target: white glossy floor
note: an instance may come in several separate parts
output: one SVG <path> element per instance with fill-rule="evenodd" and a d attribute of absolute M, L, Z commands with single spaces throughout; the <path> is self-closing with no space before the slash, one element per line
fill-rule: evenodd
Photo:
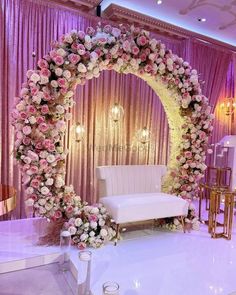
<path fill-rule="evenodd" d="M 207 228 L 203 225 L 199 232 L 194 231 L 184 234 L 180 232 L 167 232 L 149 229 L 123 233 L 123 239 L 116 247 L 110 244 L 100 249 L 93 250 L 92 271 L 92 278 L 91 282 L 93 295 L 100 295 L 103 283 L 110 280 L 118 282 L 121 288 L 120 295 L 205 295 L 218 294 L 227 295 L 236 291 L 236 229 L 234 225 L 233 239 L 229 241 L 222 239 L 212 240 L 207 232 Z M 11 270 L 25 268 L 56 261 L 59 255 L 59 247 L 34 247 L 35 235 L 42 232 L 43 225 L 39 220 L 32 225 L 32 220 L 8 223 L 0 222 L 0 269 L 2 273 Z M 10 277 L 13 273 L 4 274 L 0 275 L 0 294 L 10 295 L 51 295 L 71 294 L 69 289 L 60 288 L 60 279 L 52 280 L 52 276 L 46 276 L 42 274 L 35 275 L 34 269 L 30 269 L 27 275 L 23 276 L 22 271 L 20 276 Z M 78 250 L 74 249 L 71 252 L 71 260 L 78 270 L 79 275 L 84 276 L 81 272 L 81 265 L 78 259 Z M 43 294 L 37 286 L 37 277 L 44 277 L 43 284 L 48 284 L 48 288 L 44 289 Z M 10 279 L 15 280 L 14 287 L 9 294 L 7 285 Z M 17 286 L 24 283 L 28 285 L 27 293 L 22 292 Z"/>

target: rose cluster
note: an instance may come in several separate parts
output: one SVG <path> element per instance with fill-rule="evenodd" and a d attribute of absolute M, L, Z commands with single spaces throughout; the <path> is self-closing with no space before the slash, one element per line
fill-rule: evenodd
<path fill-rule="evenodd" d="M 185 122 L 182 128 L 186 131 L 182 139 L 176 166 L 172 168 L 169 175 L 170 181 L 169 192 L 185 198 L 192 198 L 197 188 L 197 182 L 201 179 L 206 168 L 205 161 L 208 138 L 212 130 L 212 123 L 213 117 L 206 97 L 202 95 L 197 71 L 191 68 L 189 64 L 166 48 L 165 45 L 150 36 L 149 32 L 138 28 L 121 26 L 117 28 L 107 25 L 103 27 L 99 26 L 95 29 L 90 27 L 85 31 L 74 31 L 61 37 L 60 42 L 54 42 L 52 50 L 37 62 L 37 70 L 28 70 L 27 75 L 27 81 L 23 86 L 20 95 L 15 101 L 15 107 L 12 113 L 12 121 L 15 128 L 15 155 L 23 175 L 23 182 L 26 187 L 26 203 L 33 206 L 37 215 L 44 216 L 52 219 L 67 218 L 68 214 L 73 216 L 75 208 L 66 200 L 76 198 L 73 188 L 65 186 L 65 161 L 67 152 L 63 148 L 63 139 L 66 129 L 66 121 L 71 119 L 70 108 L 74 105 L 73 94 L 76 85 L 83 84 L 89 79 L 99 76 L 102 70 L 115 70 L 122 73 L 133 73 L 140 76 L 147 75 L 153 79 L 162 83 L 176 92 L 179 111 Z"/>
<path fill-rule="evenodd" d="M 73 243 L 77 245 L 79 249 L 83 249 L 87 246 L 91 246 L 97 248 L 104 244 L 106 242 L 111 240 L 115 236 L 115 232 L 110 223 L 110 219 L 106 209 L 103 205 L 99 204 L 92 206 L 84 206 L 71 218 L 68 221 L 65 225 L 65 228 L 67 228 L 71 234 Z"/>

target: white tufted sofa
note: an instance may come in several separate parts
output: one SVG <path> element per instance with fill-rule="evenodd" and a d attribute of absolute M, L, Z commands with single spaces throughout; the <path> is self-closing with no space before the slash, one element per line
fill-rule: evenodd
<path fill-rule="evenodd" d="M 179 197 L 161 192 L 162 179 L 166 172 L 166 166 L 162 165 L 120 165 L 116 166 L 103 166 L 97 167 L 97 173 L 99 193 L 100 202 L 104 204 L 115 221 L 117 225 L 117 235 L 118 237 L 119 225 L 123 223 L 170 217 L 180 216 L 183 223 L 183 216 L 186 216 L 188 211 L 188 202 Z"/>

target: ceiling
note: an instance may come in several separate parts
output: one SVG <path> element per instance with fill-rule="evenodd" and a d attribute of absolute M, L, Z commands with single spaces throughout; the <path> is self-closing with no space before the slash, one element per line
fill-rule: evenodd
<path fill-rule="evenodd" d="M 158 5 L 156 0 L 120 0 L 116 2 L 113 0 L 103 0 L 101 4 L 103 10 L 105 10 L 109 5 L 113 3 L 138 12 L 184 28 L 227 43 L 236 46 L 236 0 L 162 0 L 162 4 Z M 205 18 L 206 22 L 199 22 L 198 18 Z"/>

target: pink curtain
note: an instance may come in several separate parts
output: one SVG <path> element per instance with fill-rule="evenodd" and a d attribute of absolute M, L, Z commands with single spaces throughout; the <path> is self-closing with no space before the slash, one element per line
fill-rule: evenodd
<path fill-rule="evenodd" d="M 74 132 L 72 124 L 68 128 L 66 144 L 70 151 L 67 163 L 67 181 L 75 186 L 76 191 L 85 199 L 91 202 L 96 201 L 96 184 L 95 169 L 98 165 L 121 164 L 145 164 L 167 163 L 169 152 L 169 140 L 167 120 L 161 104 L 158 98 L 145 82 L 131 75 L 123 75 L 110 71 L 102 73 L 100 78 L 91 80 L 84 86 L 78 87 L 75 97 L 77 103 L 73 111 L 73 122 L 79 121 L 84 124 L 86 131 L 85 139 L 80 143 L 76 143 L 73 136 Z M 24 206 L 24 192 L 21 184 L 19 171 L 14 165 L 12 152 L 14 143 L 13 130 L 10 123 L 10 115 L 14 98 L 19 92 L 22 83 L 25 79 L 27 69 L 34 68 L 36 61 L 50 49 L 50 42 L 57 39 L 62 34 L 74 29 L 84 29 L 90 25 L 96 25 L 98 18 L 86 16 L 70 10 L 61 8 L 52 4 L 47 4 L 43 1 L 25 0 L 1 0 L 0 29 L 1 44 L 0 49 L 0 130 L 1 146 L 0 169 L 1 183 L 9 184 L 15 186 L 18 192 L 18 205 L 11 218 L 22 218 L 26 214 Z M 202 75 L 202 79 L 205 80 L 204 93 L 209 96 L 214 107 L 223 88 L 230 59 L 230 55 L 204 44 L 190 40 L 186 41 L 155 35 L 156 38 L 160 39 L 175 53 L 187 59 Z M 125 114 L 123 119 L 118 125 L 111 122 L 109 115 L 109 109 L 117 100 L 124 108 Z M 145 126 L 151 130 L 151 140 L 149 144 L 144 146 L 138 144 L 135 135 L 137 130 Z M 223 129 L 218 125 L 217 133 Z M 31 56 L 34 51 L 37 57 Z"/>

